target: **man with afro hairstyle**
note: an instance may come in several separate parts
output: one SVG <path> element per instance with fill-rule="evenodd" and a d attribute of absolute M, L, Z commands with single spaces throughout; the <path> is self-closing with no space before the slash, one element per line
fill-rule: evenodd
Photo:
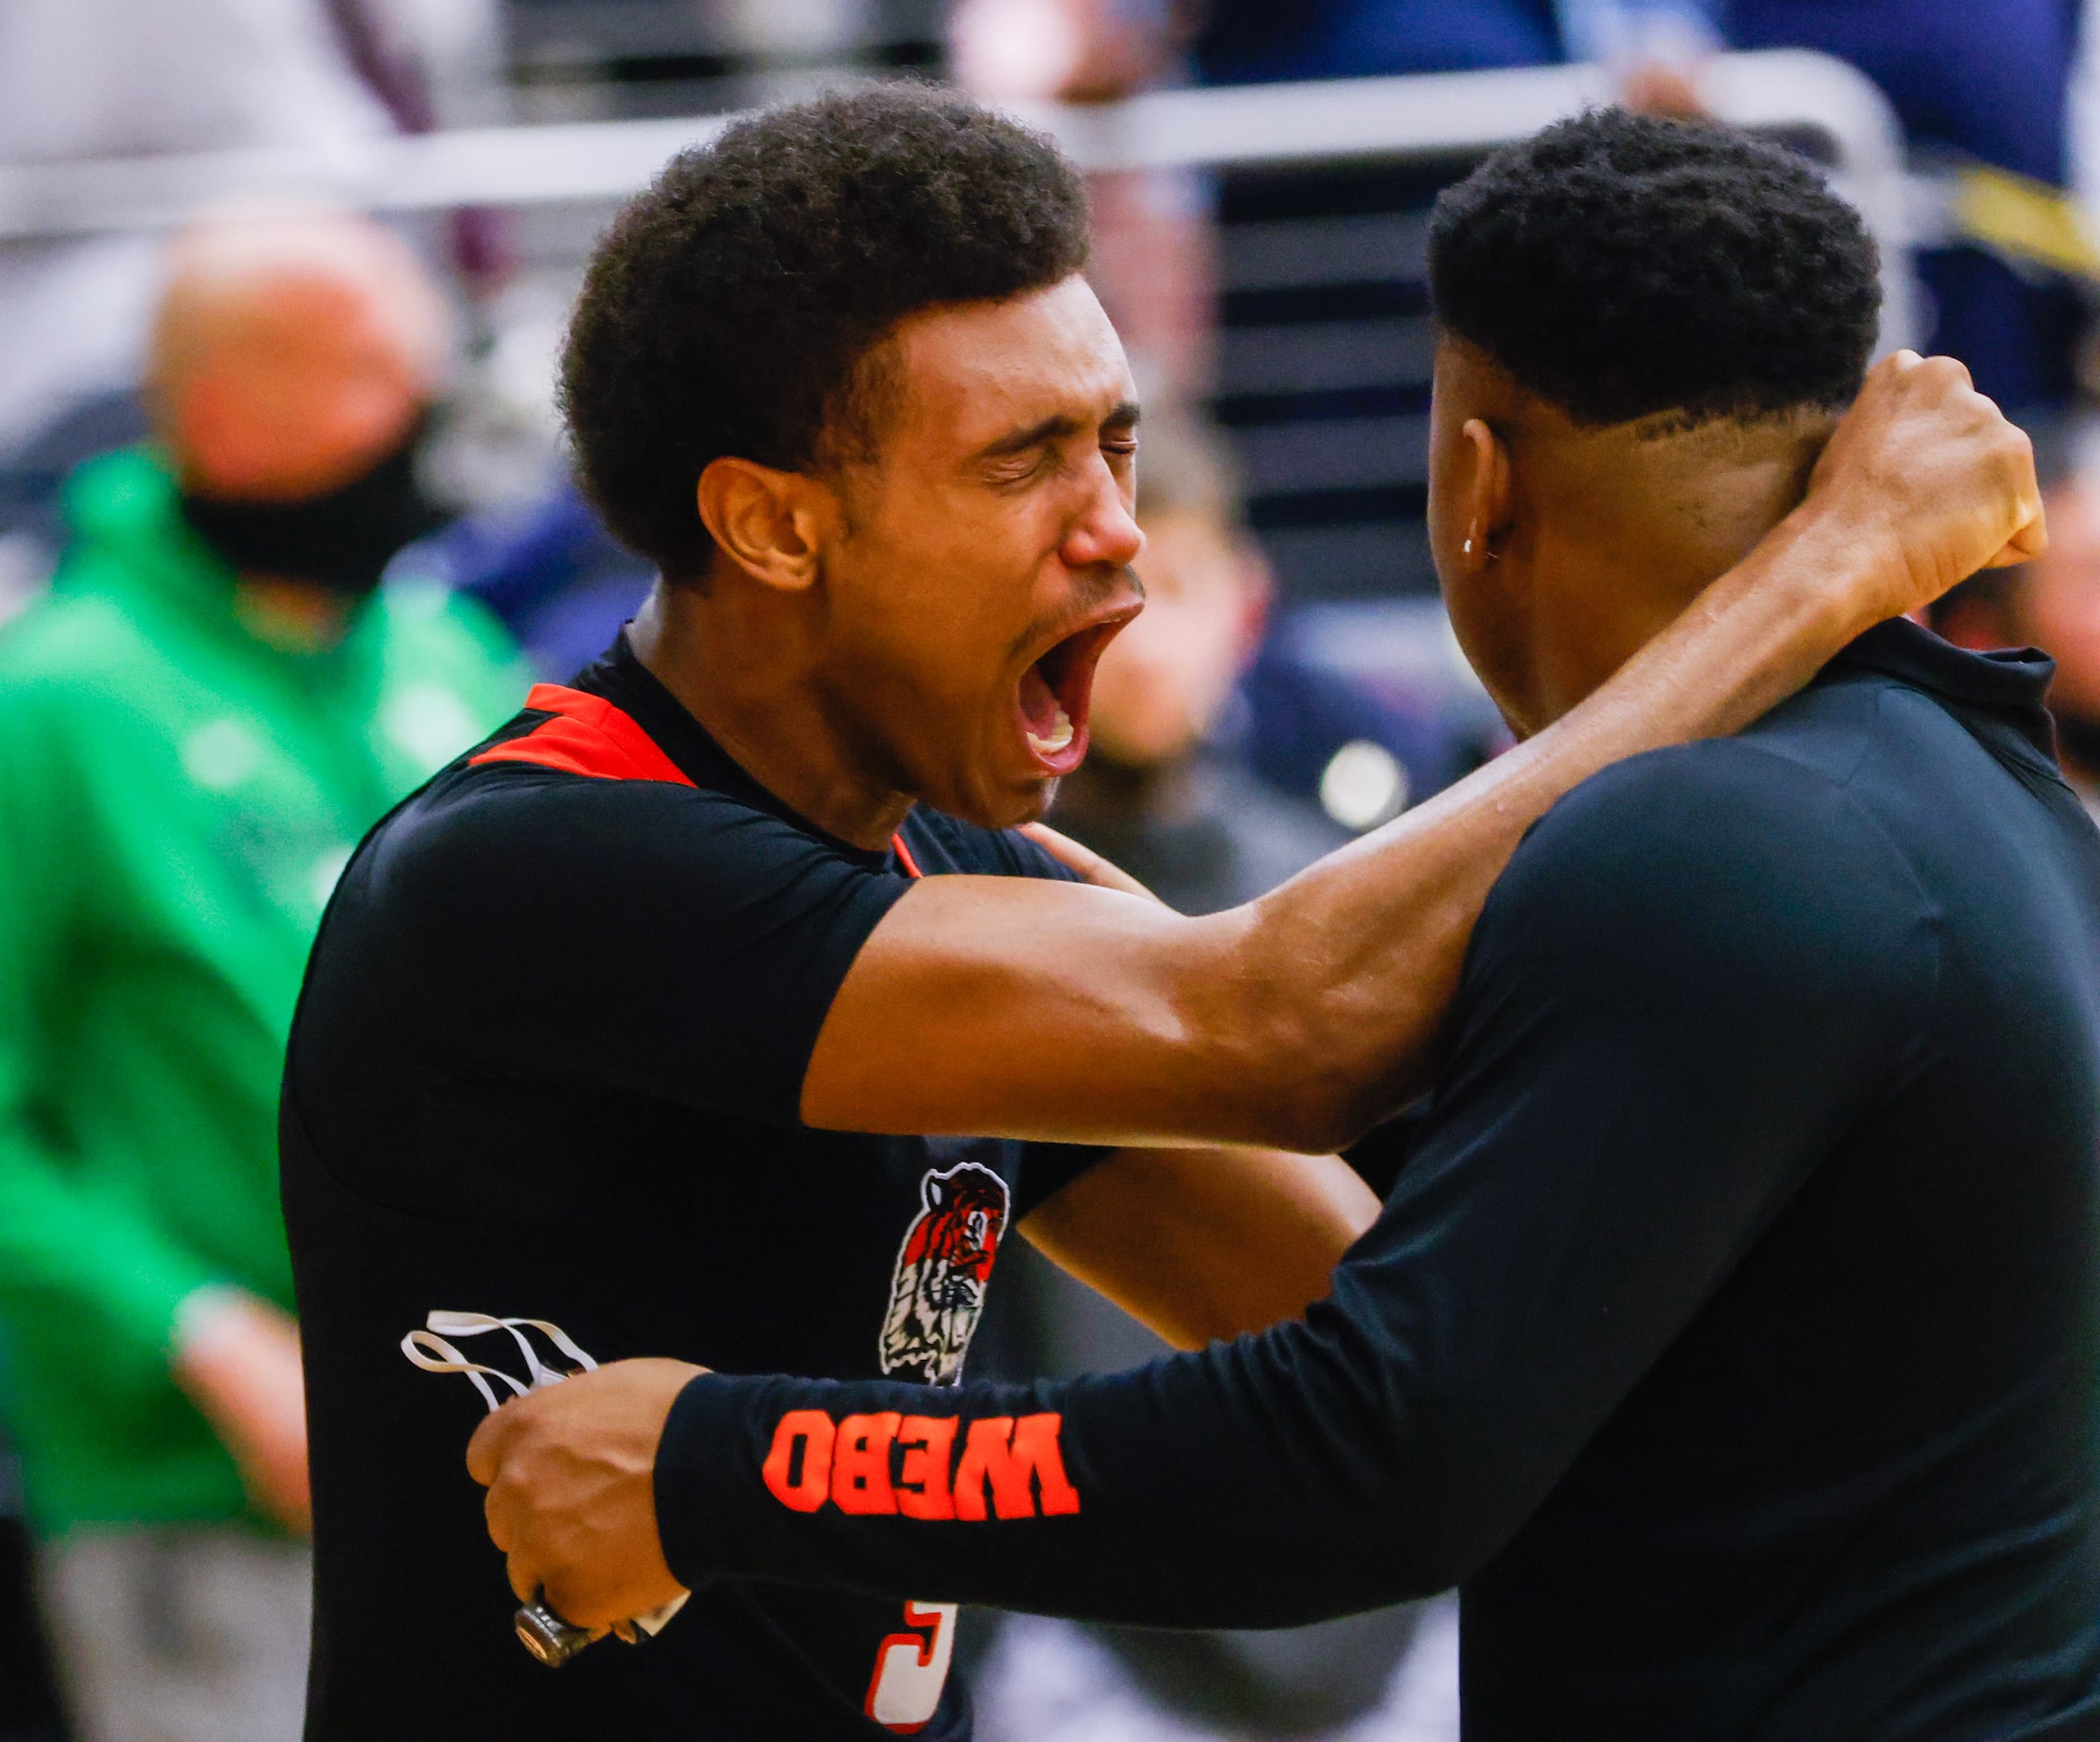
<path fill-rule="evenodd" d="M 996 1604 L 1150 1625 L 1286 1625 L 1460 1585 L 1465 1728 L 1474 1742 L 2066 1738 L 2100 1735 L 2095 1242 L 2100 1238 L 2100 837 L 2054 768 L 2040 655 L 1971 656 L 1902 621 L 1860 634 L 1808 688 L 1741 733 L 1634 756 L 1580 784 L 1529 830 L 1474 925 L 1419 1137 L 1378 1219 L 1302 1319 L 1120 1374 L 924 1395 L 891 1384 L 709 1374 L 673 1361 L 634 1361 L 508 1408 L 480 1429 L 471 1456 L 511 1562 L 592 1621 L 726 1577 Z M 1431 542 L 1459 640 L 1528 749 L 1565 729 L 1669 637 L 1683 610 L 1794 514 L 1863 379 L 1875 329 L 1876 256 L 1858 220 L 1803 161 L 1739 134 L 1605 111 L 1496 154 L 1438 206 L 1429 256 L 1440 339 L 1431 423 Z M 920 1457 L 881 1469 L 882 1507 L 849 1435 L 912 1412 Z"/>

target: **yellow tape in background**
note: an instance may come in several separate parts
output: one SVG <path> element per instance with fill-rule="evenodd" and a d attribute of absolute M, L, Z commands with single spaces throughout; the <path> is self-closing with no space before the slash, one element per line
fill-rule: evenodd
<path fill-rule="evenodd" d="M 1954 236 L 2002 255 L 2014 263 L 2031 265 L 2100 284 L 2100 248 L 2096 248 L 2090 221 L 2070 195 L 2046 184 L 1993 166 L 1966 165 L 1956 172 L 1948 214 Z"/>

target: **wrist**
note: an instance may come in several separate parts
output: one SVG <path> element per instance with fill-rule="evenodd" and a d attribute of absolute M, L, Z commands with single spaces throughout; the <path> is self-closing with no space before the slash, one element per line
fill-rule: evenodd
<path fill-rule="evenodd" d="M 1816 636 L 1830 656 L 1876 624 L 1905 612 L 1914 590 L 1909 559 L 1897 531 L 1885 515 L 1863 517 L 1812 495 L 1784 520 L 1770 545 L 1778 578 L 1804 635 Z"/>

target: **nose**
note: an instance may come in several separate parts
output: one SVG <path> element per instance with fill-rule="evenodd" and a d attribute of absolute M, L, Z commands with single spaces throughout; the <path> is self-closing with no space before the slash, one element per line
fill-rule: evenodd
<path fill-rule="evenodd" d="M 1069 526 L 1061 551 L 1064 561 L 1071 568 L 1107 567 L 1122 568 L 1133 562 L 1145 547 L 1146 537 L 1133 518 L 1133 506 L 1124 485 L 1103 456 L 1096 456 L 1088 468 L 1088 493 L 1082 507 Z"/>

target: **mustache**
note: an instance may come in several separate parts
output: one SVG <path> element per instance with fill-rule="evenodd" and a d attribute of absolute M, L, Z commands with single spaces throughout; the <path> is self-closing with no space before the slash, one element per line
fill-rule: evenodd
<path fill-rule="evenodd" d="M 1145 586 L 1133 568 L 1127 565 L 1088 572 L 1082 580 L 1079 601 L 1056 614 L 1036 618 L 1010 641 L 1007 659 L 1017 658 L 1031 646 L 1055 645 L 1093 625 L 1102 607 L 1123 596 L 1128 602 L 1141 607 L 1146 597 Z"/>

